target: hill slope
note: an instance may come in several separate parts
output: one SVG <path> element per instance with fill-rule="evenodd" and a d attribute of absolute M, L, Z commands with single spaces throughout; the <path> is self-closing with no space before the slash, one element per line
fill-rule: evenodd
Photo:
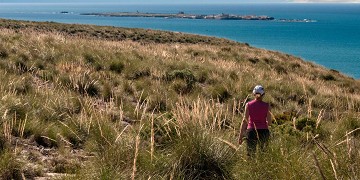
<path fill-rule="evenodd" d="M 339 73 L 282 53 L 253 48 L 248 45 L 222 39 L 177 33 L 148 30 L 19 21 L 0 20 L 0 68 L 1 80 L 0 91 L 2 96 L 0 110 L 2 117 L 1 153 L 0 172 L 3 178 L 49 176 L 53 173 L 63 173 L 70 178 L 113 179 L 135 177 L 139 179 L 152 178 L 198 179 L 263 178 L 285 179 L 291 177 L 321 178 L 319 177 L 355 178 L 359 176 L 359 149 L 355 149 L 359 141 L 360 82 Z M 273 135 L 269 152 L 259 155 L 259 161 L 248 167 L 243 147 L 237 147 L 236 142 L 244 103 L 249 100 L 252 88 L 261 83 L 266 89 L 266 101 L 272 105 L 275 123 L 271 128 Z M 267 173 L 252 175 L 248 172 L 262 169 Z"/>

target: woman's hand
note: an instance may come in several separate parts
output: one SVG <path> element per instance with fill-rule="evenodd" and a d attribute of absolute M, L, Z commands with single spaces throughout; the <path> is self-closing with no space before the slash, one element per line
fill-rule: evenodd
<path fill-rule="evenodd" d="M 238 143 L 239 141 L 239 145 L 241 145 L 244 141 L 245 137 L 241 136 L 239 136 Z"/>

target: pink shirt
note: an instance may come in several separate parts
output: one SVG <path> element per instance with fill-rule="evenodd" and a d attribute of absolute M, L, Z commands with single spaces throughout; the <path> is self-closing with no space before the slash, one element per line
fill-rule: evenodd
<path fill-rule="evenodd" d="M 267 119 L 267 115 L 269 110 L 269 104 L 262 101 L 252 100 L 254 101 L 249 102 L 248 104 L 249 120 L 248 124 L 247 129 L 268 129 Z"/>

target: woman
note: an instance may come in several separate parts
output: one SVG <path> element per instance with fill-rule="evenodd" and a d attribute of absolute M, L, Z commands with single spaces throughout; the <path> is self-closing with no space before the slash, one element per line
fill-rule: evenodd
<path fill-rule="evenodd" d="M 263 150 L 270 136 L 270 133 L 268 128 L 271 123 L 271 118 L 270 107 L 268 103 L 262 101 L 265 94 L 264 88 L 260 85 L 258 85 L 254 88 L 253 93 L 255 99 L 246 104 L 245 109 L 245 114 L 243 119 L 241 125 L 240 129 L 239 144 L 242 144 L 246 136 L 248 156 L 253 156 L 256 151 L 257 144 L 259 144 L 261 150 Z"/>

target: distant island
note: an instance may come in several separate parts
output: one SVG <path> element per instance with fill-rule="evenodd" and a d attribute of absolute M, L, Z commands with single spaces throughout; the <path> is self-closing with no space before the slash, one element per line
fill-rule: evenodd
<path fill-rule="evenodd" d="M 209 15 L 205 15 L 187 14 L 183 12 L 175 13 L 176 14 L 155 13 L 151 13 L 131 12 L 117 12 L 113 13 L 83 13 L 80 15 L 89 15 L 100 16 L 121 17 L 146 17 L 167 18 L 173 18 L 194 19 L 201 19 L 222 20 L 273 20 L 276 18 L 267 16 L 247 15 L 241 15 L 223 14 L 225 13 L 219 14 Z"/>
<path fill-rule="evenodd" d="M 162 13 L 153 13 L 131 12 L 119 12 L 97 13 L 83 13 L 79 15 L 83 15 L 99 16 L 118 17 L 137 17 L 158 18 L 167 18 L 165 19 L 172 18 L 193 19 L 197 19 L 218 20 L 260 20 L 267 21 L 288 22 L 317 22 L 316 20 L 308 19 L 276 19 L 273 17 L 268 16 L 264 15 L 259 16 L 257 15 L 239 15 L 227 14 L 223 13 L 221 14 L 205 15 L 187 14 L 181 11 L 182 12 L 174 13 L 168 13 L 170 14 Z"/>

